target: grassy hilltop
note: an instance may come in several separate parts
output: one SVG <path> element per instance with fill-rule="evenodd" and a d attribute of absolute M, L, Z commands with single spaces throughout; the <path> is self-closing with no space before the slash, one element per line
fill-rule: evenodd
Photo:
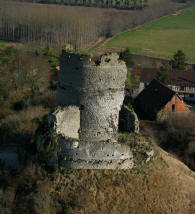
<path fill-rule="evenodd" d="M 1 180 L 0 184 L 4 183 L 4 186 L 0 185 L 0 213 L 5 214 L 19 214 L 23 213 L 28 214 L 74 214 L 78 213 L 85 214 L 130 214 L 184 214 L 193 214 L 195 211 L 194 200 L 195 202 L 195 193 L 194 189 L 195 183 L 195 174 L 191 171 L 182 163 L 163 151 L 159 151 L 160 155 L 158 159 L 151 163 L 144 169 L 132 172 L 129 170 L 76 170 L 68 169 L 61 171 L 49 173 L 37 165 L 29 165 L 23 169 L 6 176 Z M 4 195 L 3 199 L 1 193 L 2 188 Z"/>
<path fill-rule="evenodd" d="M 184 10 L 168 16 L 152 22 L 144 25 L 136 29 L 132 30 L 119 34 L 112 39 L 106 43 L 106 47 L 126 48 L 127 47 L 133 51 L 137 53 L 145 55 L 156 56 L 164 58 L 169 58 L 175 51 L 179 49 L 183 50 L 186 54 L 189 61 L 195 62 L 195 6 Z"/>

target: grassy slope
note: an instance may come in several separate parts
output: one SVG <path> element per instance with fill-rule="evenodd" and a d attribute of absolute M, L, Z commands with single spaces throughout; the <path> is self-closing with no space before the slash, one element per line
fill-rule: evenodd
<path fill-rule="evenodd" d="M 137 29 L 122 33 L 116 36 L 105 45 L 108 47 L 118 47 L 123 48 L 128 47 L 132 50 L 136 52 L 148 55 L 158 56 L 167 58 L 171 56 L 176 50 L 181 49 L 185 52 L 190 61 L 195 62 L 195 6 L 182 11 L 181 14 L 175 15 L 171 15 L 152 22 L 138 28 Z"/>
<path fill-rule="evenodd" d="M 14 214 L 26 213 L 24 214 L 60 214 L 64 213 L 73 214 L 77 213 L 86 214 L 117 214 L 121 213 L 126 214 L 155 214 L 159 213 L 170 214 L 193 214 L 195 211 L 195 207 L 193 203 L 195 199 L 195 174 L 191 171 L 182 163 L 161 150 L 159 150 L 162 157 L 151 163 L 141 172 L 133 173 L 128 170 L 65 170 L 63 174 L 61 173 L 48 174 L 38 166 L 30 165 L 23 170 L 17 172 L 17 176 L 13 174 L 5 177 L 3 204 L 9 209 L 13 208 Z"/>

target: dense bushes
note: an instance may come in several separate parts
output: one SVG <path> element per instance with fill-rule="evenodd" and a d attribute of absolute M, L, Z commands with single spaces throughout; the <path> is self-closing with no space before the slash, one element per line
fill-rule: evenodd
<path fill-rule="evenodd" d="M 165 150 L 177 157 L 189 167 L 193 170 L 195 170 L 195 122 L 194 124 L 195 118 L 195 112 L 183 113 L 179 112 L 181 113 L 174 113 L 167 118 L 168 119 L 160 122 L 152 121 L 141 121 L 140 125 L 140 129 L 143 134 L 149 136 L 153 136 L 156 142 Z"/>
<path fill-rule="evenodd" d="M 162 134 L 160 138 L 160 143 L 163 148 L 168 151 L 176 155 L 177 156 L 192 169 L 195 170 L 195 122 L 194 124 L 195 118 L 195 114 L 193 113 L 188 113 L 182 114 L 174 114 L 171 116 L 162 124 L 164 128 L 164 132 Z"/>
<path fill-rule="evenodd" d="M 50 72 L 51 68 L 48 62 L 47 54 L 43 57 L 47 59 L 44 59 L 38 56 L 31 56 L 27 55 L 20 49 L 11 46 L 0 49 L 1 58 L 0 56 L 0 128 L 0 143 L 29 143 L 32 136 L 38 125 L 36 122 L 35 118 L 41 118 L 45 114 L 52 108 L 56 106 L 56 91 L 54 88 L 50 89 Z"/>
<path fill-rule="evenodd" d="M 36 118 L 40 118 L 46 113 L 48 113 L 48 110 L 43 108 L 44 107 L 38 106 L 40 107 L 30 107 L 27 109 L 16 113 L 14 112 L 2 120 L 0 122 L 0 144 L 7 144 L 11 143 L 11 144 L 15 143 L 24 144 L 29 144 L 34 133 L 38 125 Z"/>

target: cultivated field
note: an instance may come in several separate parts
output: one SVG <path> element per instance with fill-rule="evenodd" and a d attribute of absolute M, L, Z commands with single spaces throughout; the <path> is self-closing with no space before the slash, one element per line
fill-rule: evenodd
<path fill-rule="evenodd" d="M 171 15 L 152 22 L 144 25 L 136 29 L 125 32 L 118 35 L 113 38 L 106 43 L 106 47 L 124 48 L 128 47 L 133 51 L 140 54 L 153 56 L 165 58 L 170 58 L 174 52 L 180 49 L 184 51 L 188 58 L 188 61 L 195 62 L 195 6 L 184 10 Z"/>

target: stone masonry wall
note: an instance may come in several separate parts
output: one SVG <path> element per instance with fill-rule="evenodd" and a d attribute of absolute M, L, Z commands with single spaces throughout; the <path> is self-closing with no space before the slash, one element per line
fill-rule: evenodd
<path fill-rule="evenodd" d="M 60 70 L 60 79 L 58 85 L 58 103 L 60 107 L 53 114 L 50 118 L 53 122 L 55 131 L 60 135 L 59 146 L 57 156 L 63 166 L 70 168 L 103 169 L 113 169 L 120 168 L 125 169 L 133 167 L 133 154 L 127 146 L 117 143 L 119 113 L 124 99 L 124 90 L 127 71 L 125 63 L 119 60 L 119 56 L 116 54 L 106 54 L 97 59 L 84 55 L 80 55 L 63 51 L 61 57 Z"/>
<path fill-rule="evenodd" d="M 124 89 L 127 69 L 125 63 L 119 60 L 117 54 L 104 55 L 98 65 L 87 56 L 72 54 L 64 52 L 61 58 L 61 70 L 58 91 L 58 104 L 63 107 L 65 106 L 74 105 L 80 109 L 80 127 L 79 136 L 81 140 L 91 140 L 95 141 L 110 140 L 116 140 L 116 138 L 118 127 L 118 116 L 124 97 Z"/>

